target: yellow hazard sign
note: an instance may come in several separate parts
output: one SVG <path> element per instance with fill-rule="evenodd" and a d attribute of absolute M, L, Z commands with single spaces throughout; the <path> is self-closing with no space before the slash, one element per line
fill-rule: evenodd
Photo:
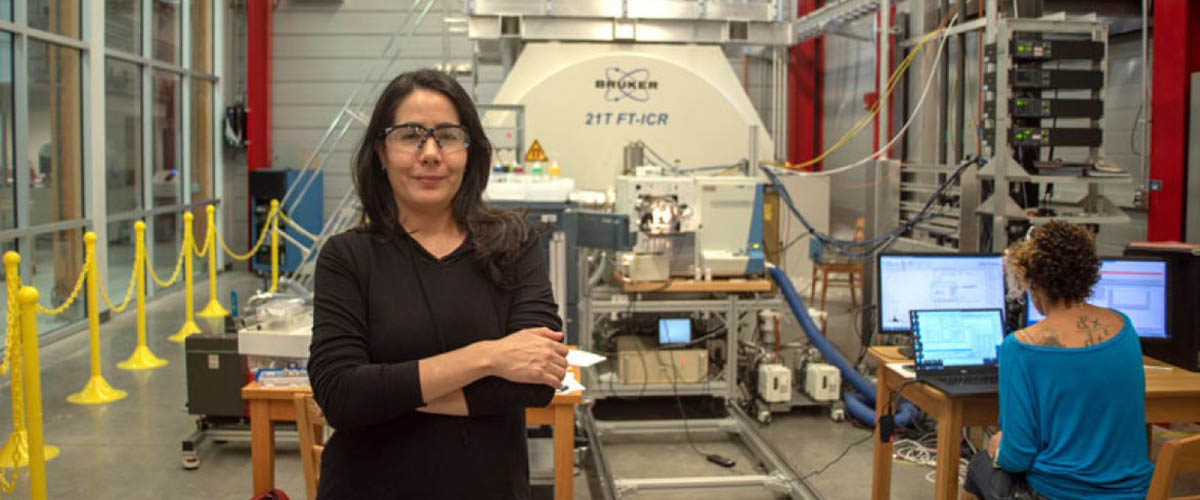
<path fill-rule="evenodd" d="M 540 143 L 535 138 L 525 156 L 525 162 L 547 162 L 549 161 Z"/>

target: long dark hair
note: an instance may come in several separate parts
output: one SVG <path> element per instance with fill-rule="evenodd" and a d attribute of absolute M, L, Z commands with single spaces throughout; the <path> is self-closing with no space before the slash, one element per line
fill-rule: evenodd
<path fill-rule="evenodd" d="M 499 286 L 508 288 L 514 285 L 513 267 L 524 245 L 530 242 L 532 234 L 530 226 L 516 213 L 489 205 L 483 201 L 482 194 L 488 182 L 492 147 L 484 131 L 474 104 L 466 92 L 457 81 L 444 73 L 433 70 L 419 70 L 399 75 L 388 84 L 378 99 L 369 123 L 355 154 L 353 163 L 355 187 L 364 209 L 358 226 L 382 238 L 397 238 L 404 230 L 399 221 L 399 213 L 391 186 L 377 152 L 383 130 L 392 125 L 397 107 L 417 88 L 442 93 L 453 103 L 462 125 L 467 128 L 470 137 L 467 161 L 461 184 L 451 203 L 453 218 L 468 234 L 479 262 L 490 279 Z"/>

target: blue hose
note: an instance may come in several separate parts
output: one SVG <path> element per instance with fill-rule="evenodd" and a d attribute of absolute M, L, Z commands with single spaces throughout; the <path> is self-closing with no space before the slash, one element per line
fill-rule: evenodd
<path fill-rule="evenodd" d="M 813 346 L 817 348 L 826 361 L 838 368 L 843 379 L 850 383 L 859 394 L 846 393 L 843 397 L 847 411 L 855 418 L 863 422 L 872 424 L 876 421 L 873 407 L 877 396 L 874 385 L 859 373 L 854 368 L 819 330 L 809 315 L 807 309 L 796 292 L 790 280 L 783 271 L 774 266 L 768 266 L 769 273 L 778 286 L 794 315 Z M 914 405 L 902 400 L 895 418 L 897 427 L 906 426 L 918 413 Z"/>

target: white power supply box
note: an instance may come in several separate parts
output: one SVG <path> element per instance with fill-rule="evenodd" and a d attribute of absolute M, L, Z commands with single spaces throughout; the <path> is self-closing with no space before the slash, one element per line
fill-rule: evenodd
<path fill-rule="evenodd" d="M 815 401 L 835 401 L 839 399 L 841 382 L 839 370 L 835 366 L 825 363 L 808 363 L 805 369 L 805 393 Z"/>
<path fill-rule="evenodd" d="M 792 379 L 791 370 L 780 364 L 761 364 L 758 369 L 758 391 L 761 397 L 768 403 L 785 403 L 791 401 L 792 385 Z"/>

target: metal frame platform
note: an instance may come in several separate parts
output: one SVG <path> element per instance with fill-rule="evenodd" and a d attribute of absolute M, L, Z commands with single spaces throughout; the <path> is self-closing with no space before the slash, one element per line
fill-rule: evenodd
<path fill-rule="evenodd" d="M 603 495 L 610 500 L 642 492 L 690 490 L 714 488 L 762 488 L 797 499 L 817 499 L 821 496 L 803 480 L 775 448 L 757 433 L 757 424 L 738 407 L 737 348 L 741 333 L 740 314 L 763 309 L 783 310 L 784 304 L 776 294 L 724 292 L 676 294 L 668 293 L 623 293 L 620 289 L 609 287 L 589 289 L 585 280 L 580 279 L 580 346 L 585 350 L 593 350 L 595 325 L 602 317 L 630 313 L 694 313 L 724 315 L 726 348 L 725 365 L 719 375 L 702 384 L 607 384 L 598 379 L 599 364 L 585 369 L 582 374 L 586 389 L 583 403 L 578 410 L 578 420 L 586 433 Z M 725 432 L 733 439 L 739 439 L 754 458 L 767 469 L 764 474 L 647 478 L 615 478 L 605 456 L 603 438 L 619 435 L 662 435 L 689 432 Z M 613 397 L 636 397 L 641 396 L 710 396 L 724 399 L 727 416 L 723 418 L 678 420 L 651 420 L 600 421 L 593 416 L 592 409 L 597 400 Z M 580 258 L 580 276 L 589 276 L 588 258 Z"/>

